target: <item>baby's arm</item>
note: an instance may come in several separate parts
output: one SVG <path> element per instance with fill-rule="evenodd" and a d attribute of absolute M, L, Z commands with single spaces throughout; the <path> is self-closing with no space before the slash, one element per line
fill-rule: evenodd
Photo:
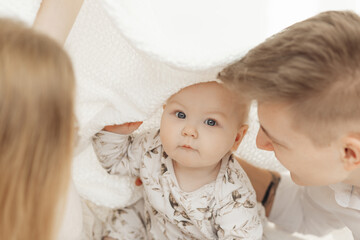
<path fill-rule="evenodd" d="M 229 202 L 220 209 L 219 210 L 215 219 L 215 227 L 219 239 L 244 239 L 253 240 L 262 239 L 263 227 L 259 215 L 257 205 L 254 194 L 250 195 L 246 195 L 240 196 L 239 192 L 234 191 Z"/>
<path fill-rule="evenodd" d="M 135 139 L 129 135 L 138 128 L 141 124 L 141 122 L 137 122 L 135 123 L 126 123 L 121 125 L 107 126 L 101 131 L 96 134 L 93 138 L 93 144 L 95 151 L 102 166 L 111 174 L 118 174 L 122 175 L 129 174 L 129 172 L 137 177 L 138 174 L 140 163 L 142 156 L 141 147 L 137 147 L 135 146 L 140 145 L 144 137 L 140 136 Z"/>
<path fill-rule="evenodd" d="M 256 192 L 257 197 L 257 201 L 262 203 L 265 208 L 266 216 L 269 217 L 274 201 L 276 192 L 279 185 L 281 179 L 281 175 L 279 173 L 265 169 L 257 167 L 249 163 L 242 159 L 235 157 L 235 159 L 239 162 L 241 166 L 244 170 L 251 181 L 252 185 Z"/>
<path fill-rule="evenodd" d="M 223 187 L 233 186 L 235 185 L 239 187 L 233 189 L 230 193 L 226 194 L 219 202 L 219 206 L 215 213 L 215 227 L 219 239 L 249 239 L 253 240 L 262 239 L 263 229 L 256 199 L 256 195 L 254 190 L 251 185 L 251 184 L 244 171 L 240 167 L 233 171 L 228 171 L 224 178 L 224 182 Z"/>

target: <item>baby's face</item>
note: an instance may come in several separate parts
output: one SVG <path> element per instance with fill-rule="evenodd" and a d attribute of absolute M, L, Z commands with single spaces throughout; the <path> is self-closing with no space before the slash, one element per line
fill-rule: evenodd
<path fill-rule="evenodd" d="M 206 167 L 217 164 L 226 153 L 230 151 L 234 144 L 241 126 L 238 112 L 243 110 L 237 108 L 238 105 L 234 102 L 232 94 L 220 84 L 215 82 L 210 82 L 193 85 L 185 88 L 170 98 L 165 106 L 161 121 L 160 134 L 161 139 L 165 152 L 177 163 L 187 167 Z"/>

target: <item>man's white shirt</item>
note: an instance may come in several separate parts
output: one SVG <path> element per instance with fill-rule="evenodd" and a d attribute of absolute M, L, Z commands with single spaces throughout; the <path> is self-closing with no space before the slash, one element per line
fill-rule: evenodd
<path fill-rule="evenodd" d="M 355 239 L 360 239 L 360 188 L 354 186 L 341 183 L 327 186 L 309 186 L 305 187 L 299 186 L 293 183 L 288 173 L 284 173 L 278 187 L 269 220 L 273 222 L 279 227 L 290 232 L 297 232 L 307 234 L 324 235 L 336 229 L 348 227 L 352 233 Z"/>

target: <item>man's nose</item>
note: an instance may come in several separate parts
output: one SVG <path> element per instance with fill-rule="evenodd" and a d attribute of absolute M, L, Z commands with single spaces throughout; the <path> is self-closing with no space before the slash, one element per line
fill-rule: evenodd
<path fill-rule="evenodd" d="M 198 133 L 195 127 L 191 126 L 185 126 L 182 130 L 182 136 L 187 136 L 191 137 L 196 138 L 198 137 Z"/>
<path fill-rule="evenodd" d="M 262 130 L 263 129 L 259 129 L 256 140 L 256 144 L 258 148 L 263 150 L 270 151 L 274 151 L 274 149 L 270 139 L 268 137 Z"/>

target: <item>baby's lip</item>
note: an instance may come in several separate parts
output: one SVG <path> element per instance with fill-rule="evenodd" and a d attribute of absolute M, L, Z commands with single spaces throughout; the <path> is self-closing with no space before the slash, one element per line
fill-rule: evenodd
<path fill-rule="evenodd" d="M 198 150 L 194 148 L 190 145 L 185 144 L 183 145 L 179 145 L 179 148 L 183 150 L 183 151 L 194 152 L 198 152 Z"/>
<path fill-rule="evenodd" d="M 189 145 L 183 145 L 180 147 L 188 149 L 194 149 Z"/>

